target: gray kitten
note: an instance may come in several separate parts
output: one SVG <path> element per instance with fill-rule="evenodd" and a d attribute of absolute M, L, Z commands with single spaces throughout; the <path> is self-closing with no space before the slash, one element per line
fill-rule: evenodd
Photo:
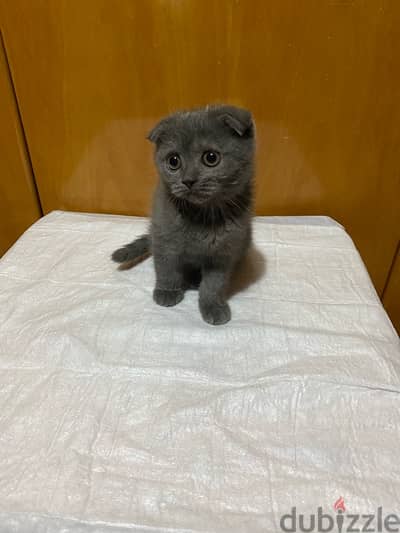
<path fill-rule="evenodd" d="M 119 263 L 133 260 L 148 253 L 153 253 L 156 275 L 156 285 L 152 296 L 156 303 L 163 306 L 174 306 L 183 299 L 185 289 L 199 287 L 199 306 L 203 319 L 210 324 L 224 324 L 230 320 L 231 314 L 226 298 L 226 292 L 231 276 L 237 265 L 248 249 L 251 239 L 252 184 L 254 152 L 254 125 L 250 111 L 226 105 L 217 105 L 186 112 L 179 112 L 161 120 L 149 134 L 149 140 L 156 144 L 155 159 L 160 179 L 154 197 L 150 233 L 139 238 L 114 252 L 111 259 Z"/>

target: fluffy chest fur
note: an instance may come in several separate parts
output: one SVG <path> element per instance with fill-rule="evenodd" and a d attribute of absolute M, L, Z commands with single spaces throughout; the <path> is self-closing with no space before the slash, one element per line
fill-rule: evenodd
<path fill-rule="evenodd" d="M 228 262 L 245 252 L 250 241 L 250 217 L 249 206 L 239 212 L 229 210 L 215 206 L 196 208 L 186 204 L 177 204 L 171 200 L 161 185 L 157 190 L 155 195 L 151 231 L 153 248 L 165 254 L 174 254 L 180 257 L 180 262 L 194 263 L 200 266 L 211 259 L 220 259 Z"/>

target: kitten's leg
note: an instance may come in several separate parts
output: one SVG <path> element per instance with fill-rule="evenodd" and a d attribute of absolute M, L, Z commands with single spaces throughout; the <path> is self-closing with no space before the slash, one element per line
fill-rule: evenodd
<path fill-rule="evenodd" d="M 156 275 L 156 286 L 153 292 L 153 299 L 158 305 L 165 306 L 173 306 L 180 302 L 184 296 L 184 281 L 183 274 L 180 268 L 178 257 L 167 254 L 154 253 L 154 260 Z"/>
<path fill-rule="evenodd" d="M 202 280 L 199 289 L 199 305 L 202 316 L 205 321 L 213 325 L 220 325 L 224 324 L 230 320 L 231 316 L 230 308 L 226 301 L 226 297 L 225 293 L 229 279 L 229 273 L 226 269 L 220 268 L 207 268 L 202 270 Z"/>

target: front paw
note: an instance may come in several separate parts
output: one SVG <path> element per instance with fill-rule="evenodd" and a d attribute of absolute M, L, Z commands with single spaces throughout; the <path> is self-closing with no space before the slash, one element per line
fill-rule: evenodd
<path fill-rule="evenodd" d="M 155 302 L 159 305 L 168 307 L 173 306 L 179 303 L 183 299 L 184 295 L 184 291 L 180 289 L 174 290 L 175 289 L 169 290 L 156 288 L 153 292 L 153 298 Z"/>
<path fill-rule="evenodd" d="M 204 321 L 212 325 L 221 325 L 227 323 L 231 318 L 231 313 L 229 305 L 226 303 L 221 304 L 217 303 L 204 303 L 200 302 L 200 310 Z"/>

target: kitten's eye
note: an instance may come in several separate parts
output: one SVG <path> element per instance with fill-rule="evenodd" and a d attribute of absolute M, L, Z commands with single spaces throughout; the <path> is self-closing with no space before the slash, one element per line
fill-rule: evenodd
<path fill-rule="evenodd" d="M 202 158 L 203 163 L 208 166 L 211 167 L 217 166 L 221 159 L 221 157 L 219 153 L 214 151 L 207 151 L 203 153 Z"/>
<path fill-rule="evenodd" d="M 181 166 L 181 160 L 178 154 L 171 154 L 167 159 L 167 164 L 169 168 L 169 169 L 174 171 L 179 169 Z"/>

